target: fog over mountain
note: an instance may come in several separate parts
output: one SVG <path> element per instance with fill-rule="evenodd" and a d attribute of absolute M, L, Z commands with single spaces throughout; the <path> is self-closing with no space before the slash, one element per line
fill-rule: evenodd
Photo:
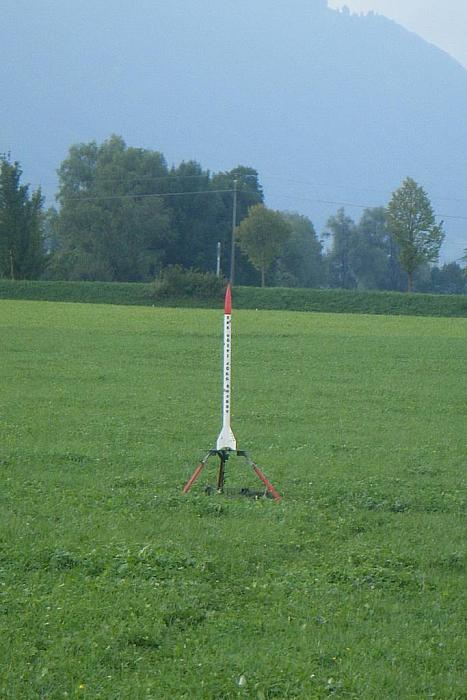
<path fill-rule="evenodd" d="M 467 245 L 467 71 L 445 53 L 380 15 L 357 16 L 328 9 L 326 0 L 172 0 L 94 1 L 48 0 L 3 0 L 0 33 L 1 61 L 0 152 L 8 151 L 22 164 L 25 180 L 42 185 L 51 203 L 56 187 L 56 170 L 71 144 L 121 134 L 128 144 L 162 151 L 170 163 L 192 158 L 214 171 L 229 169 L 240 163 L 257 168 L 269 206 L 306 213 L 321 231 L 327 218 L 344 202 L 349 215 L 358 220 L 364 207 L 385 204 L 407 174 L 425 187 L 436 210 L 444 219 L 448 237 L 443 250 L 443 259 L 458 259 Z"/>

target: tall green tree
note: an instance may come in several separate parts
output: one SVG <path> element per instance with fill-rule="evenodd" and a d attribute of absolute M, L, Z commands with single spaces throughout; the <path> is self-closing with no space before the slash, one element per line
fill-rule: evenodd
<path fill-rule="evenodd" d="M 319 287 L 324 281 L 324 268 L 322 252 L 322 246 L 312 222 L 308 217 L 292 212 L 281 212 L 282 217 L 291 226 L 291 234 L 284 244 L 283 251 L 277 261 L 275 276 L 279 286 L 313 287 Z"/>
<path fill-rule="evenodd" d="M 234 193 L 234 182 L 236 182 L 236 221 L 237 227 L 248 215 L 249 210 L 253 205 L 264 203 L 264 196 L 258 173 L 253 167 L 239 165 L 229 171 L 216 173 L 211 180 L 213 189 L 220 192 L 219 196 L 223 204 L 223 209 L 218 220 L 217 231 L 218 236 L 217 240 L 221 242 L 222 250 L 222 268 L 226 278 L 230 275 Z M 235 254 L 235 281 L 239 284 L 256 284 L 258 280 L 258 272 L 246 254 L 240 247 L 236 245 Z"/>
<path fill-rule="evenodd" d="M 442 223 L 436 224 L 435 216 L 429 199 L 425 191 L 412 178 L 408 177 L 404 181 L 401 187 L 393 193 L 388 209 L 388 215 L 389 227 L 399 248 L 399 260 L 408 277 L 408 284 L 407 291 L 412 291 L 414 273 L 418 267 L 424 263 L 434 262 L 438 259 L 440 248 L 444 239 Z"/>
<path fill-rule="evenodd" d="M 28 185 L 21 185 L 22 170 L 18 162 L 11 162 L 7 156 L 1 156 L 0 161 L 0 277 L 7 277 L 13 279 L 36 279 L 40 277 L 46 266 L 47 259 L 44 242 L 43 221 L 43 199 L 40 189 L 34 191 L 30 194 Z"/>
<path fill-rule="evenodd" d="M 166 261 L 166 251 L 171 243 L 171 213 L 163 197 L 168 191 L 168 168 L 161 153 L 127 147 L 121 136 L 113 136 L 100 145 L 94 142 L 71 146 L 68 157 L 59 168 L 60 187 L 58 197 L 60 208 L 54 227 L 55 244 L 54 265 L 57 276 L 73 279 L 87 279 L 133 281 L 150 279 Z"/>
<path fill-rule="evenodd" d="M 60 185 L 58 200 L 60 207 L 58 212 L 50 211 L 47 216 L 48 243 L 54 257 L 49 272 L 55 277 L 128 281 L 149 279 L 163 267 L 173 265 L 209 271 L 215 271 L 217 242 L 222 242 L 224 272 L 228 271 L 232 230 L 233 180 L 238 179 L 237 221 L 245 217 L 250 204 L 263 200 L 256 170 L 240 166 L 227 173 L 219 173 L 213 176 L 195 161 L 186 161 L 169 169 L 161 153 L 128 147 L 120 136 L 113 136 L 100 145 L 94 142 L 72 146 L 59 171 Z M 252 268 L 246 257 L 240 268 Z"/>
<path fill-rule="evenodd" d="M 456 262 L 446 263 L 440 267 L 434 266 L 431 270 L 431 287 L 430 291 L 437 293 L 452 294 L 467 294 L 467 276 L 464 269 Z"/>
<path fill-rule="evenodd" d="M 170 246 L 167 252 L 167 262 L 187 268 L 193 268 L 204 271 L 215 271 L 216 261 L 216 247 L 219 234 L 219 221 L 223 221 L 226 215 L 222 198 L 214 191 L 210 172 L 204 169 L 195 161 L 185 161 L 169 171 L 170 178 L 168 185 L 171 196 L 166 199 L 167 206 L 171 213 L 171 225 L 173 233 Z"/>
<path fill-rule="evenodd" d="M 291 235 L 292 229 L 289 223 L 285 221 L 280 213 L 269 209 L 260 203 L 251 207 L 247 216 L 237 228 L 237 239 L 241 248 L 246 254 L 252 263 L 261 272 L 261 287 L 265 286 L 266 273 L 283 251 L 284 245 Z"/>
<path fill-rule="evenodd" d="M 387 210 L 383 207 L 366 209 L 355 229 L 350 254 L 350 265 L 356 277 L 358 289 L 402 290 L 406 282 L 406 277 L 400 266 L 398 258 L 398 248 L 389 228 Z"/>
<path fill-rule="evenodd" d="M 328 230 L 327 235 L 331 236 L 331 244 L 330 249 L 326 257 L 328 268 L 328 279 L 330 286 L 349 289 L 357 287 L 357 280 L 356 275 L 352 267 L 352 251 L 355 245 L 356 229 L 355 224 L 352 219 L 345 214 L 345 210 L 341 207 L 335 216 L 330 217 L 327 223 Z"/>

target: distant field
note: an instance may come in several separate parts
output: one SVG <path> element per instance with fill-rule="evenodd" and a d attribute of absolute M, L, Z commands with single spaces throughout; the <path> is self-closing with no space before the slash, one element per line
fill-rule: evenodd
<path fill-rule="evenodd" d="M 463 699 L 464 626 L 463 475 L 465 464 L 465 378 L 467 329 L 465 320 L 239 310 L 234 317 L 234 427 L 241 449 L 246 447 L 284 497 L 281 502 L 204 495 L 203 486 L 216 480 L 213 464 L 186 497 L 180 488 L 219 433 L 222 312 L 0 300 L 0 477 L 0 699 L 5 700 L 76 698 L 108 699 L 349 698 L 361 700 L 417 698 Z M 260 485 L 242 463 L 230 460 L 227 487 Z"/>

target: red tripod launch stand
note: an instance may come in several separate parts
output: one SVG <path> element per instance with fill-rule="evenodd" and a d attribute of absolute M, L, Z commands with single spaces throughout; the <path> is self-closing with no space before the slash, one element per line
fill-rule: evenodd
<path fill-rule="evenodd" d="M 225 466 L 231 454 L 244 458 L 265 486 L 265 494 L 269 493 L 272 498 L 277 502 L 281 501 L 281 497 L 274 487 L 269 481 L 261 470 L 250 458 L 247 452 L 242 450 L 219 449 L 212 449 L 199 464 L 186 484 L 183 489 L 183 493 L 187 493 L 197 479 L 209 459 L 214 456 L 218 456 L 220 461 L 219 465 L 217 481 L 217 493 L 223 493 L 225 481 Z M 247 490 L 242 490 L 241 493 L 247 493 Z"/>

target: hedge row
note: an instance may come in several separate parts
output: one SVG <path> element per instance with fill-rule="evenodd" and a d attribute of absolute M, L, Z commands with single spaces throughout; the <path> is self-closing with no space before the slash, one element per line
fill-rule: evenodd
<path fill-rule="evenodd" d="M 361 313 L 395 315 L 412 315 L 458 317 L 467 317 L 467 296 L 453 295 L 412 294 L 386 292 L 277 288 L 236 287 L 234 291 L 234 308 L 330 312 L 337 313 Z M 34 300 L 131 305 L 217 308 L 222 307 L 222 300 L 217 293 L 210 299 L 205 298 L 205 290 L 198 296 L 194 291 L 191 295 L 169 296 L 159 294 L 154 284 L 95 282 L 18 281 L 0 280 L 0 298 Z"/>
<path fill-rule="evenodd" d="M 304 289 L 282 288 L 263 289 L 259 288 L 237 288 L 235 292 L 235 305 L 240 308 L 277 309 L 303 311 L 313 311 L 335 313 L 358 313 L 392 315 L 409 315 L 455 317 L 467 317 L 467 296 L 459 295 L 411 294 L 396 292 L 368 291 L 354 291 L 338 289 Z"/>
<path fill-rule="evenodd" d="M 13 281 L 0 279 L 0 298 L 9 299 L 36 300 L 60 302 L 97 303 L 128 305 L 150 305 L 154 303 L 152 296 L 152 286 L 148 284 L 132 283 L 89 282 L 49 281 Z"/>

